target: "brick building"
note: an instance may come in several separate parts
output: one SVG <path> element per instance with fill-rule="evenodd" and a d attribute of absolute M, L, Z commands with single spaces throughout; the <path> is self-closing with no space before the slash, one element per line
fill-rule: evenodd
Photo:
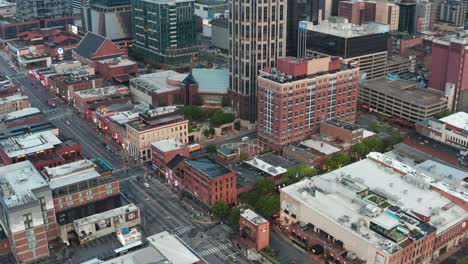
<path fill-rule="evenodd" d="M 96 62 L 96 69 L 97 73 L 101 75 L 104 80 L 109 81 L 114 81 L 120 77 L 125 76 L 128 78 L 132 78 L 137 76 L 138 72 L 138 64 L 135 62 L 123 57 L 116 57 L 102 60 Z"/>
<path fill-rule="evenodd" d="M 342 17 L 347 18 L 350 23 L 356 24 L 360 24 L 368 22 L 372 22 L 375 20 L 376 12 L 376 2 L 356 1 L 340 1 L 339 3 L 338 16 Z"/>
<path fill-rule="evenodd" d="M 98 61 L 109 59 L 122 57 L 126 57 L 126 52 L 118 47 L 118 46 L 109 39 L 100 35 L 94 33 L 90 31 L 88 31 L 84 38 L 80 42 L 75 50 L 74 50 L 72 55 L 73 59 L 80 61 L 82 63 L 96 68 Z"/>
<path fill-rule="evenodd" d="M 14 257 L 21 262 L 30 262 L 49 256 L 49 252 L 48 241 L 54 238 L 48 236 L 55 226 L 55 211 L 53 203 L 51 190 L 46 181 L 30 161 L 24 161 L 6 166 L 0 168 L 0 186 L 2 194 L 0 204 L 1 213 L 0 218 L 9 239 L 10 246 Z"/>
<path fill-rule="evenodd" d="M 44 114 L 42 114 L 38 108 L 25 108 L 20 110 L 0 115 L 0 127 L 5 127 L 10 128 L 22 125 L 28 124 L 45 121 L 46 119 Z"/>
<path fill-rule="evenodd" d="M 234 204 L 237 202 L 236 185 L 236 173 L 233 171 L 211 159 L 205 158 L 198 159 L 186 159 L 178 164 L 179 173 L 178 177 L 182 178 L 183 186 L 184 189 L 189 192 L 201 202 L 210 207 L 217 203 L 219 201 L 223 201 L 229 204 Z"/>
<path fill-rule="evenodd" d="M 4 97 L 0 98 L 0 114 L 3 114 L 12 112 L 20 110 L 25 108 L 29 108 L 30 106 L 29 97 L 25 95 L 19 94 L 21 93 L 17 93 Z"/>
<path fill-rule="evenodd" d="M 190 157 L 190 151 L 188 146 L 182 143 L 175 139 L 168 139 L 166 140 L 162 140 L 151 144 L 152 154 L 152 163 L 153 167 L 156 171 L 157 175 L 161 177 L 166 178 L 167 182 L 176 187 L 180 187 L 178 182 L 176 182 L 173 176 L 169 171 L 167 165 L 178 155 L 185 157 Z"/>
<path fill-rule="evenodd" d="M 270 223 L 265 219 L 250 209 L 247 209 L 241 212 L 239 224 L 240 233 L 243 240 L 249 244 L 258 251 L 262 250 L 264 248 L 269 247 L 269 243 Z"/>
<path fill-rule="evenodd" d="M 136 159 L 147 161 L 151 160 L 151 144 L 154 142 L 174 138 L 183 143 L 188 144 L 188 121 L 181 114 L 177 112 L 175 106 L 170 106 L 168 107 L 161 107 L 145 111 L 139 114 L 138 119 L 125 123 L 126 129 L 126 141 L 125 146 L 130 155 Z"/>
<path fill-rule="evenodd" d="M 74 106 L 79 112 L 86 115 L 90 115 L 90 111 L 94 111 L 99 107 L 117 103 L 122 103 L 129 102 L 131 99 L 129 95 L 129 91 L 128 87 L 122 86 L 107 86 L 88 90 L 76 91 L 74 92 L 71 99 L 73 100 Z M 124 100 L 117 100 L 121 98 Z"/>
<path fill-rule="evenodd" d="M 98 88 L 103 86 L 104 80 L 98 75 L 91 75 L 85 74 L 81 75 L 68 74 L 64 75 L 60 75 L 52 76 L 49 79 L 50 89 L 56 92 L 59 97 L 66 101 L 71 101 L 72 97 L 75 92 Z"/>
<path fill-rule="evenodd" d="M 343 122 L 333 119 L 329 119 L 324 122 L 320 123 L 320 134 L 333 138 L 338 141 L 352 145 L 356 144 L 363 141 L 363 132 L 364 130 L 360 127 L 356 125 L 349 123 Z"/>
<path fill-rule="evenodd" d="M 278 70 L 267 72 L 268 68 L 261 73 L 258 79 L 258 138 L 260 143 L 268 146 L 277 151 L 281 151 L 282 146 L 298 142 L 319 131 L 320 122 L 331 118 L 352 123 L 355 123 L 358 90 L 360 74 L 359 69 L 352 64 L 343 64 L 341 59 L 332 57 L 308 60 L 297 59 L 290 57 L 278 59 Z M 332 86 L 331 84 L 337 82 Z"/>

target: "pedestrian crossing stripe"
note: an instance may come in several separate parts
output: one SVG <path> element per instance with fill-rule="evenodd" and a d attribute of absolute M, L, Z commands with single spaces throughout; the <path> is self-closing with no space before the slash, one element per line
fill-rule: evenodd
<path fill-rule="evenodd" d="M 173 232 L 174 235 L 181 235 L 187 232 L 188 232 L 193 229 L 193 226 L 189 225 L 190 226 L 186 226 L 178 229 Z"/>
<path fill-rule="evenodd" d="M 120 167 L 122 168 L 113 169 L 112 173 L 117 173 L 125 170 L 125 167 Z"/>
<path fill-rule="evenodd" d="M 137 175 L 131 175 L 133 176 L 122 177 L 124 178 L 119 178 L 119 181 L 122 182 L 130 181 L 135 179 L 139 176 Z"/>
<path fill-rule="evenodd" d="M 216 247 L 205 250 L 199 253 L 200 256 L 202 257 L 213 254 L 222 250 L 225 250 L 231 247 L 231 244 L 229 243 L 225 244 L 223 244 Z"/>

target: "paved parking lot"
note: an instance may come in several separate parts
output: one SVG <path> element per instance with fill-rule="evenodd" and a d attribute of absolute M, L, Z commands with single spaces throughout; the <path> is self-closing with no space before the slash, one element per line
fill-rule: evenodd
<path fill-rule="evenodd" d="M 99 238 L 95 240 L 90 241 L 75 248 L 71 256 L 73 260 L 68 262 L 69 263 L 78 264 L 83 262 L 94 258 L 98 258 L 102 260 L 107 259 L 113 256 L 114 252 L 113 251 L 118 248 L 122 247 L 115 234 L 112 234 L 107 236 Z"/>

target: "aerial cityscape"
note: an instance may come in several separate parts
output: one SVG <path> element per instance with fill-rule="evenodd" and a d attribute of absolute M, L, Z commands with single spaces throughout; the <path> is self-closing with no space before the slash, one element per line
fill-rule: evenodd
<path fill-rule="evenodd" d="M 0 264 L 402 264 L 468 264 L 468 0 L 0 0 Z"/>

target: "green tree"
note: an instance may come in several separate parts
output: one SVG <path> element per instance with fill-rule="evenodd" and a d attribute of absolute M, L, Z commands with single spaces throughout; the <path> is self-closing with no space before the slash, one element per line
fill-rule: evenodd
<path fill-rule="evenodd" d="M 228 224 L 232 227 L 235 227 L 239 225 L 240 215 L 240 208 L 238 207 L 234 207 L 236 208 L 232 208 L 227 219 Z"/>
<path fill-rule="evenodd" d="M 203 134 L 205 137 L 209 137 L 210 135 L 210 130 L 209 129 L 205 129 L 203 130 Z"/>
<path fill-rule="evenodd" d="M 240 162 L 241 161 L 243 161 L 248 159 L 249 158 L 249 154 L 246 152 L 241 151 L 239 155 Z"/>
<path fill-rule="evenodd" d="M 214 153 L 218 150 L 217 149 L 216 145 L 212 144 L 210 144 L 205 147 L 205 152 L 208 153 Z"/>
<path fill-rule="evenodd" d="M 361 160 L 362 159 L 366 157 L 366 156 L 369 152 L 368 147 L 364 142 L 361 142 L 356 144 L 351 148 L 350 152 L 351 158 L 355 161 Z"/>
<path fill-rule="evenodd" d="M 229 123 L 234 121 L 235 117 L 236 116 L 232 113 L 230 113 L 216 112 L 210 119 L 210 121 L 213 126 L 217 127 L 221 125 Z"/>
<path fill-rule="evenodd" d="M 219 201 L 213 206 L 212 211 L 213 209 L 213 214 L 220 218 L 221 219 L 225 219 L 229 216 L 230 212 L 230 209 L 227 203 L 223 201 Z"/>
<path fill-rule="evenodd" d="M 229 100 L 229 98 L 227 96 L 223 96 L 222 99 L 221 103 L 222 107 L 228 107 L 230 103 Z"/>
<path fill-rule="evenodd" d="M 255 189 L 258 193 L 260 195 L 265 195 L 271 193 L 275 190 L 275 184 L 273 180 L 268 178 L 262 177 L 260 177 L 256 180 L 255 185 Z"/>
<path fill-rule="evenodd" d="M 338 168 L 340 168 L 347 165 L 351 162 L 351 160 L 350 156 L 346 154 L 341 153 L 332 158 L 336 160 L 336 165 L 337 163 Z"/>
<path fill-rule="evenodd" d="M 181 107 L 181 112 L 185 118 L 192 122 L 196 122 L 203 121 L 205 118 L 205 114 L 203 110 L 200 106 L 188 105 L 190 106 L 185 106 Z"/>
<path fill-rule="evenodd" d="M 241 128 L 241 126 L 240 121 L 238 121 L 234 123 L 234 129 L 238 130 L 239 132 Z"/>
<path fill-rule="evenodd" d="M 305 163 L 302 163 L 297 166 L 290 168 L 283 176 L 283 182 L 287 185 L 289 185 L 299 181 L 305 177 L 308 177 L 315 176 L 317 172 L 315 168 L 312 167 Z"/>
<path fill-rule="evenodd" d="M 374 137 L 366 141 L 365 142 L 365 143 L 368 148 L 369 152 L 383 152 L 384 150 L 384 145 L 382 139 L 381 139 L 378 137 Z"/>
<path fill-rule="evenodd" d="M 214 136 L 215 134 L 215 129 L 212 127 L 210 127 L 209 132 L 210 135 Z"/>
<path fill-rule="evenodd" d="M 276 214 L 278 214 L 280 210 L 280 199 L 279 195 L 268 195 L 264 196 L 260 196 L 255 204 L 255 211 L 264 217 L 264 218 L 269 219 Z"/>
<path fill-rule="evenodd" d="M 194 103 L 196 106 L 201 106 L 205 104 L 203 103 L 205 103 L 203 98 L 201 96 L 197 95 L 195 98 Z"/>
<path fill-rule="evenodd" d="M 369 127 L 372 131 L 377 132 L 381 131 L 380 130 L 380 127 L 376 121 L 374 120 L 373 120 L 369 122 Z"/>

